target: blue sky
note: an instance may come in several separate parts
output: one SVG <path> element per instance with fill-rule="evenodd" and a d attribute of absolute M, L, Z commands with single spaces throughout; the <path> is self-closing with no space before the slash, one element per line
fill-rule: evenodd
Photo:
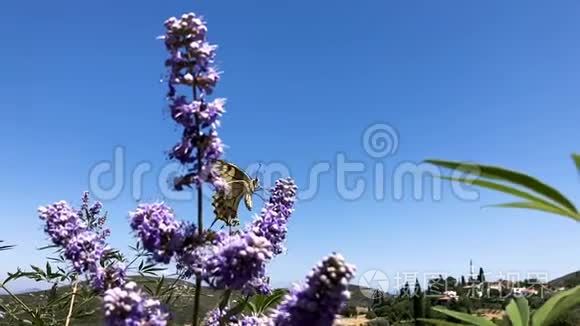
<path fill-rule="evenodd" d="M 99 162 L 112 160 L 114 148 L 124 148 L 126 176 L 141 162 L 152 164 L 154 171 L 144 179 L 142 201 L 162 200 L 154 175 L 167 164 L 166 152 L 176 141 L 179 133 L 166 111 L 164 99 L 165 85 L 160 83 L 165 55 L 162 42 L 154 39 L 163 32 L 162 22 L 168 17 L 193 10 L 207 17 L 210 41 L 219 44 L 218 64 L 224 75 L 215 95 L 229 98 L 221 134 L 228 147 L 226 158 L 244 167 L 256 161 L 282 162 L 301 186 L 308 183 L 309 168 L 318 162 L 330 162 L 333 167 L 338 153 L 365 164 L 368 171 L 360 175 L 370 182 L 372 166 L 378 161 L 366 154 L 360 140 L 365 129 L 375 123 L 386 123 L 398 130 L 398 151 L 384 160 L 388 176 L 402 163 L 434 158 L 478 161 L 516 168 L 542 178 L 578 202 L 580 186 L 568 155 L 579 148 L 580 94 L 580 21 L 576 18 L 580 5 L 577 1 L 542 2 L 468 1 L 176 1 L 167 2 L 119 1 L 80 2 L 68 1 L 2 1 L 0 71 L 0 144 L 1 238 L 19 247 L 2 255 L 1 273 L 45 259 L 36 249 L 46 243 L 35 208 L 62 198 L 78 204 L 80 193 L 89 187 L 89 171 Z M 553 278 L 580 268 L 573 254 L 580 244 L 580 228 L 572 221 L 532 212 L 480 208 L 507 198 L 483 191 L 479 201 L 460 201 L 445 187 L 442 200 L 395 200 L 387 193 L 385 200 L 375 200 L 370 189 L 357 201 L 344 200 L 337 194 L 335 172 L 322 176 L 315 198 L 298 203 L 290 228 L 287 255 L 277 258 L 269 270 L 276 285 L 300 280 L 317 260 L 335 250 L 357 265 L 360 275 L 369 270 L 380 270 L 393 279 L 396 273 L 467 273 L 469 258 L 492 274 L 514 272 L 546 272 Z M 124 248 L 132 241 L 126 215 L 137 205 L 127 178 L 120 196 L 104 202 L 110 217 L 113 246 Z M 194 203 L 171 202 L 180 217 L 192 220 Z"/>

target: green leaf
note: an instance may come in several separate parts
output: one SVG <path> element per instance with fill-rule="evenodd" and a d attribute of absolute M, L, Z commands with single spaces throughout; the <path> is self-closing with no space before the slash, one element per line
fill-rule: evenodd
<path fill-rule="evenodd" d="M 157 276 L 157 272 L 166 270 L 166 268 L 160 267 L 156 267 L 158 266 L 154 263 L 147 263 L 144 267 L 143 264 L 143 260 L 141 265 L 140 263 L 139 270 L 139 272 L 142 274 L 147 274 L 155 276 Z"/>
<path fill-rule="evenodd" d="M 3 281 L 1 285 L 3 286 L 10 282 L 10 281 L 24 277 L 24 274 L 19 268 L 16 273 L 8 273 L 8 278 L 7 278 Z"/>
<path fill-rule="evenodd" d="M 219 304 L 219 308 L 220 310 L 224 310 L 229 304 L 230 298 L 233 290 L 229 289 L 227 290 L 226 290 L 222 296 L 221 300 Z"/>
<path fill-rule="evenodd" d="M 91 310 L 75 314 L 75 319 L 84 319 L 88 317 L 90 317 L 94 315 L 96 311 L 97 310 L 93 309 Z"/>
<path fill-rule="evenodd" d="M 579 173 L 580 171 L 580 154 L 572 154 L 572 158 L 575 164 L 578 171 Z"/>
<path fill-rule="evenodd" d="M 283 298 L 286 294 L 286 290 L 276 290 L 270 295 L 266 297 L 263 303 L 263 308 L 262 306 L 261 312 L 264 313 L 269 309 L 273 308 L 273 307 L 281 302 Z"/>
<path fill-rule="evenodd" d="M 547 326 L 554 322 L 557 318 L 571 309 L 580 305 L 580 286 L 561 292 L 553 296 L 532 315 L 532 326 Z"/>
<path fill-rule="evenodd" d="M 259 314 L 257 306 L 253 302 L 249 301 L 251 302 L 248 302 L 246 307 L 249 312 L 253 315 L 255 315 Z"/>
<path fill-rule="evenodd" d="M 157 285 L 156 287 L 154 296 L 159 296 L 159 294 L 160 294 L 165 281 L 165 278 L 163 274 L 158 280 Z"/>
<path fill-rule="evenodd" d="M 31 267 L 34 271 L 34 272 L 40 276 L 44 277 L 42 278 L 46 277 L 46 273 L 40 268 L 34 265 L 30 265 Z"/>
<path fill-rule="evenodd" d="M 142 285 L 143 287 L 149 295 L 154 295 L 154 292 L 152 288 L 147 284 L 144 284 Z"/>
<path fill-rule="evenodd" d="M 513 326 L 529 326 L 529 318 L 530 314 L 528 302 L 525 298 L 519 297 L 514 298 L 516 299 L 512 299 L 506 308 L 506 312 L 508 317 L 511 321 Z"/>
<path fill-rule="evenodd" d="M 2 245 L 4 246 L 0 246 L 0 251 L 10 250 L 11 249 L 15 247 L 15 245 Z M 5 242 L 2 240 L 0 240 L 0 243 Z"/>
<path fill-rule="evenodd" d="M 41 247 L 36 250 L 43 250 L 55 248 L 59 248 L 58 247 L 57 245 L 46 245 L 48 246 Z"/>
<path fill-rule="evenodd" d="M 509 186 L 485 180 L 478 179 L 460 178 L 446 177 L 444 176 L 440 179 L 464 183 L 466 184 L 479 186 L 485 188 L 501 192 L 525 199 L 530 200 L 533 204 L 529 207 L 518 207 L 521 208 L 535 209 L 569 217 L 576 219 L 580 218 L 577 213 L 555 205 L 541 198 L 534 195 Z M 509 207 L 508 205 L 503 207 Z"/>
<path fill-rule="evenodd" d="M 450 326 L 463 325 L 463 324 L 445 321 L 443 320 L 431 319 L 421 318 L 416 319 L 425 323 L 434 325 L 439 326 Z"/>
<path fill-rule="evenodd" d="M 572 212 L 564 212 L 560 210 L 556 210 L 550 206 L 546 206 L 540 203 L 528 202 L 513 202 L 511 203 L 507 203 L 495 205 L 489 205 L 489 207 L 517 208 L 536 210 L 555 214 L 567 217 L 570 217 L 575 220 L 580 221 L 580 215 Z"/>
<path fill-rule="evenodd" d="M 468 314 L 454 311 L 441 307 L 434 307 L 432 309 L 438 312 L 467 323 L 470 325 L 481 326 L 497 326 L 489 320 L 482 317 L 475 316 Z"/>
<path fill-rule="evenodd" d="M 55 305 L 68 300 L 72 295 L 72 292 L 68 292 L 63 295 L 62 296 L 49 299 L 47 305 L 52 306 L 50 305 Z"/>
<path fill-rule="evenodd" d="M 533 191 L 578 214 L 578 212 L 574 204 L 559 192 L 559 191 L 535 178 L 522 173 L 495 166 L 483 165 L 452 161 L 434 160 L 426 160 L 425 162 L 446 168 L 470 173 L 485 178 L 504 181 L 518 185 Z"/>
<path fill-rule="evenodd" d="M 173 293 L 169 293 L 169 294 L 166 298 L 164 302 L 165 302 L 166 305 L 170 305 L 171 303 L 172 298 L 173 300 L 173 295 L 174 295 Z"/>
<path fill-rule="evenodd" d="M 232 316 L 235 316 L 239 314 L 243 311 L 245 307 L 248 302 L 249 297 L 245 297 L 244 299 L 239 302 L 226 313 L 220 320 L 220 322 L 225 322 L 229 320 Z"/>

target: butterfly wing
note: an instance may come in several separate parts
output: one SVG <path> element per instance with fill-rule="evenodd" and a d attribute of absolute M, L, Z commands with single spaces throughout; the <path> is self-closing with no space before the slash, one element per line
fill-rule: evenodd
<path fill-rule="evenodd" d="M 240 202 L 243 196 L 247 207 L 251 210 L 252 207 L 251 198 L 252 193 L 251 188 L 251 179 L 244 171 L 233 164 L 220 160 L 214 164 L 214 169 L 224 180 L 228 186 L 226 190 L 216 191 L 213 196 L 212 206 L 214 206 L 214 211 L 216 218 L 231 226 L 238 225 L 239 221 L 237 212 Z M 249 206 L 248 203 L 248 196 L 249 198 Z"/>
<path fill-rule="evenodd" d="M 246 192 L 244 196 L 245 206 L 246 204 L 247 209 L 251 211 L 252 209 L 253 203 L 252 198 L 252 194 Z"/>
<path fill-rule="evenodd" d="M 238 183 L 233 183 L 230 187 L 229 191 L 225 192 L 225 191 L 214 192 L 212 205 L 214 208 L 214 212 L 216 219 L 223 221 L 226 224 L 230 226 L 235 226 L 239 224 L 239 220 L 237 214 L 237 209 L 241 200 L 244 195 L 244 187 Z"/>

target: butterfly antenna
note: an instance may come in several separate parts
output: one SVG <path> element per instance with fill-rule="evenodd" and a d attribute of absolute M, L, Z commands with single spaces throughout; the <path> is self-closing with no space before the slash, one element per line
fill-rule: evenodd
<path fill-rule="evenodd" d="M 259 163 L 258 169 L 256 171 L 255 178 L 257 178 L 260 174 L 261 169 L 262 167 L 262 163 Z"/>

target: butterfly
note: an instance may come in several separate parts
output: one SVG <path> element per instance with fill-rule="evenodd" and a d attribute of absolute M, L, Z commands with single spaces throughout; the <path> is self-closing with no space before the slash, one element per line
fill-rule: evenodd
<path fill-rule="evenodd" d="M 217 160 L 214 164 L 213 168 L 221 178 L 223 178 L 227 185 L 225 190 L 216 190 L 213 195 L 213 200 L 212 204 L 216 220 L 221 220 L 228 226 L 235 226 L 239 225 L 238 211 L 238 207 L 243 197 L 246 208 L 251 211 L 253 205 L 252 196 L 260 188 L 258 178 L 252 178 L 245 172 L 234 164 L 221 160 Z"/>

